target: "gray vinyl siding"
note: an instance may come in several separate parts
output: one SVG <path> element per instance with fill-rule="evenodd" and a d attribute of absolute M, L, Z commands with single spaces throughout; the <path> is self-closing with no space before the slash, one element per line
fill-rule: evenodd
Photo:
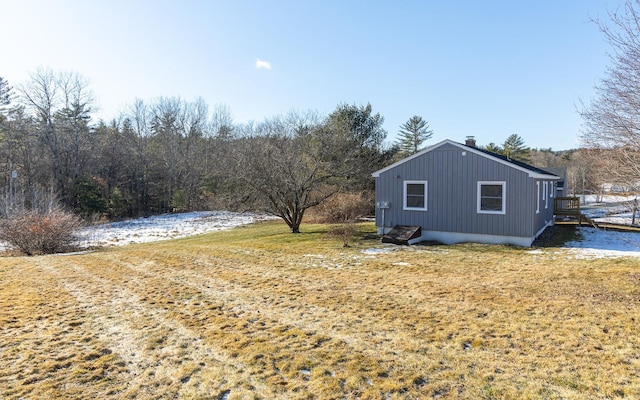
<path fill-rule="evenodd" d="M 395 225 L 419 225 L 425 230 L 525 237 L 533 237 L 553 216 L 553 199 L 549 199 L 549 206 L 546 210 L 542 200 L 540 213 L 536 215 L 536 205 L 537 197 L 535 180 L 526 172 L 479 154 L 469 151 L 463 156 L 464 149 L 450 144 L 445 144 L 439 147 L 382 172 L 376 179 L 376 201 L 390 201 L 390 208 L 385 210 L 385 227 L 391 227 Z M 478 181 L 506 181 L 506 214 L 481 214 L 477 212 Z M 406 180 L 424 180 L 428 181 L 427 211 L 411 211 L 403 210 L 403 185 Z M 376 209 L 376 226 L 382 226 L 381 211 Z"/>
<path fill-rule="evenodd" d="M 554 218 L 554 198 L 550 196 L 550 192 L 553 188 L 552 184 L 553 180 L 543 180 L 537 179 L 534 181 L 540 183 L 540 206 L 539 213 L 535 214 L 536 203 L 533 204 L 534 210 L 535 231 L 534 233 L 538 231 Z M 538 196 L 536 183 L 533 183 L 533 198 L 537 199 Z M 547 202 L 547 206 L 545 209 L 545 201 L 544 182 L 547 182 L 548 190 L 546 194 Z"/>

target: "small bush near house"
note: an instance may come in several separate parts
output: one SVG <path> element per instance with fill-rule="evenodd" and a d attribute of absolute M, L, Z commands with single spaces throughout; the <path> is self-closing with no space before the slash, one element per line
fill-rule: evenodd
<path fill-rule="evenodd" d="M 342 222 L 344 223 L 334 225 L 329 229 L 328 234 L 342 241 L 344 247 L 349 247 L 351 238 L 359 232 L 359 227 L 354 221 Z"/>
<path fill-rule="evenodd" d="M 83 225 L 80 218 L 71 213 L 57 209 L 53 209 L 45 212 L 32 210 L 18 212 L 9 216 L 5 219 L 0 220 L 0 240 L 4 241 L 27 255 L 46 254 L 51 254 L 66 251 L 71 248 L 74 238 L 73 232 Z"/>
<path fill-rule="evenodd" d="M 335 224 L 328 230 L 330 235 L 342 241 L 344 247 L 349 247 L 350 240 L 360 230 L 356 222 L 357 220 L 370 212 L 372 201 L 369 195 L 358 193 L 341 193 L 330 198 L 319 206 L 318 213 L 324 222 Z"/>
<path fill-rule="evenodd" d="M 370 215 L 373 209 L 373 201 L 370 194 L 364 193 L 340 193 L 331 197 L 318 206 L 316 211 L 324 223 L 343 223 L 356 220 L 365 215 Z"/>

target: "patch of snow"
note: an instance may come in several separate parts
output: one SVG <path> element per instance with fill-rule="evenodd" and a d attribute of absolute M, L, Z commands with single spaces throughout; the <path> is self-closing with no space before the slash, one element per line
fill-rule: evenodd
<path fill-rule="evenodd" d="M 611 195 L 609 194 L 605 195 L 601 195 L 592 194 L 588 195 L 578 195 L 582 204 L 600 204 L 615 203 L 632 201 L 638 196 L 634 195 Z"/>
<path fill-rule="evenodd" d="M 631 213 L 628 206 L 618 205 L 616 206 L 605 206 L 597 208 L 582 208 L 581 211 L 584 215 L 592 219 L 603 218 L 612 215 L 628 215 L 630 224 L 631 218 Z"/>
<path fill-rule="evenodd" d="M 382 248 L 373 248 L 363 249 L 361 252 L 364 254 L 370 255 L 383 254 L 391 253 L 394 249 L 390 247 L 386 247 Z"/>
<path fill-rule="evenodd" d="M 316 254 L 304 254 L 303 257 L 311 257 L 315 258 L 324 259 L 325 257 L 324 255 Z"/>
<path fill-rule="evenodd" d="M 599 218 L 595 218 L 594 221 L 598 223 L 609 223 L 627 225 L 632 225 L 633 217 L 632 213 L 625 213 L 623 214 L 617 214 L 614 216 L 610 216 Z M 636 226 L 640 221 L 640 217 L 636 214 L 635 222 Z"/>
<path fill-rule="evenodd" d="M 624 232 L 610 231 L 588 227 L 578 228 L 583 239 L 575 241 L 568 242 L 562 247 L 577 258 L 596 258 L 619 257 L 640 257 L 640 234 L 635 232 Z"/>
<path fill-rule="evenodd" d="M 71 252 L 65 253 L 59 253 L 53 254 L 56 256 L 64 256 L 83 255 L 88 254 L 93 252 L 93 250 L 84 250 L 82 251 Z"/>
<path fill-rule="evenodd" d="M 124 245 L 187 237 L 231 228 L 256 222 L 276 218 L 265 214 L 247 213 L 240 213 L 225 211 L 209 211 L 205 212 L 194 212 L 175 214 L 167 214 L 117 222 L 100 224 L 83 228 L 76 232 L 77 244 L 82 248 L 120 246 Z M 5 250 L 9 248 L 8 244 L 0 242 L 0 250 Z"/>
<path fill-rule="evenodd" d="M 262 214 L 228 212 L 230 211 L 210 211 L 206 212 L 194 212 L 175 214 L 167 214 L 117 222 L 102 224 L 84 228 L 77 232 L 78 241 L 81 247 L 104 247 L 125 245 L 135 243 L 141 243 L 192 236 L 231 228 L 273 218 Z"/>

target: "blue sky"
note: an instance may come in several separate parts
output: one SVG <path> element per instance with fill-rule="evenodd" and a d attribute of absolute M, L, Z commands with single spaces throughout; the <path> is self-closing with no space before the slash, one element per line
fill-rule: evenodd
<path fill-rule="evenodd" d="M 24 81 L 39 67 L 76 72 L 88 79 L 100 109 L 98 116 L 110 120 L 137 98 L 151 101 L 160 96 L 178 96 L 189 101 L 201 96 L 211 107 L 219 103 L 228 106 L 236 122 L 258 121 L 296 109 L 331 113 L 339 103 L 369 104 L 384 117 L 389 142 L 394 141 L 400 125 L 416 114 L 426 119 L 435 133 L 431 143 L 446 139 L 462 142 L 467 135 L 474 135 L 479 144 L 502 143 L 511 133 L 519 134 L 530 147 L 559 150 L 577 147 L 581 121 L 577 111 L 581 100 L 587 102 L 593 97 L 593 87 L 605 74 L 608 46 L 590 18 L 606 18 L 608 11 L 620 7 L 623 0 L 454 1 L 285 1 L 143 1 L 1 0 L 3 33 L 0 48 L 0 74 L 14 86 Z"/>

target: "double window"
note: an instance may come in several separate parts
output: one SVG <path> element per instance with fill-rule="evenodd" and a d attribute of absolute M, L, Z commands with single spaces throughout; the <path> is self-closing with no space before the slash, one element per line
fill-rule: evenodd
<path fill-rule="evenodd" d="M 477 212 L 485 214 L 506 214 L 506 181 L 479 181 L 478 184 L 477 207 Z"/>
<path fill-rule="evenodd" d="M 404 201 L 403 208 L 406 210 L 410 210 L 427 211 L 427 181 L 404 181 Z"/>

